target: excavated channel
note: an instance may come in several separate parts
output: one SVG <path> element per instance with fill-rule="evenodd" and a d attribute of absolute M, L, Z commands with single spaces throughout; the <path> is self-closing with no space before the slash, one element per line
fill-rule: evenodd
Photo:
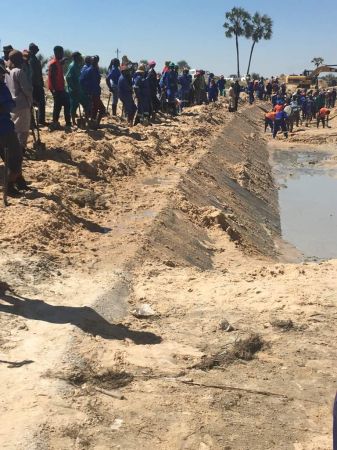
<path fill-rule="evenodd" d="M 278 150 L 273 153 L 272 162 L 274 175 L 279 191 L 279 203 L 282 238 L 298 250 L 304 260 L 315 261 L 337 258 L 337 170 L 334 166 L 331 153 L 312 150 L 290 150 Z"/>

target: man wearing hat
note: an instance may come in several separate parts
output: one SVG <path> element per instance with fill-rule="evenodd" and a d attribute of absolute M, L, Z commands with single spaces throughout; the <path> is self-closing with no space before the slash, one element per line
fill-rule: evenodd
<path fill-rule="evenodd" d="M 5 75 L 7 85 L 15 102 L 15 106 L 12 110 L 11 115 L 19 141 L 22 147 L 23 152 L 25 151 L 29 134 L 31 122 L 31 110 L 33 98 L 32 97 L 32 86 L 28 78 L 26 73 L 23 69 L 23 53 L 17 50 L 12 50 L 9 55 L 9 65 L 8 63 L 9 73 Z"/>
<path fill-rule="evenodd" d="M 151 108 L 151 98 L 150 91 L 149 82 L 146 76 L 145 66 L 144 64 L 140 64 L 136 72 L 134 79 L 134 88 L 137 100 L 137 107 L 138 109 L 135 124 L 140 123 L 148 124 Z"/>
<path fill-rule="evenodd" d="M 129 126 L 133 126 L 133 121 L 137 108 L 134 102 L 133 98 L 132 79 L 130 70 L 127 65 L 122 65 L 120 69 L 121 71 L 121 75 L 118 81 L 118 91 L 120 100 L 123 104 L 124 110 L 128 120 Z"/>
<path fill-rule="evenodd" d="M 14 125 L 10 114 L 15 106 L 15 103 L 7 86 L 4 81 L 5 75 L 10 73 L 6 69 L 4 61 L 0 59 L 0 157 L 5 161 L 5 148 L 7 148 L 7 164 L 9 172 L 8 175 L 8 179 L 7 194 L 10 196 L 19 196 L 20 194 L 17 189 L 27 189 L 27 185 L 22 175 L 22 150 L 16 134 Z"/>
<path fill-rule="evenodd" d="M 41 126 L 46 125 L 45 120 L 45 99 L 44 82 L 42 72 L 42 68 L 40 60 L 36 56 L 39 51 L 39 49 L 37 45 L 32 42 L 29 46 L 29 50 L 30 54 L 29 63 L 31 71 L 31 77 L 33 89 L 33 100 L 35 105 L 38 106 L 39 114 L 38 119 Z"/>
<path fill-rule="evenodd" d="M 7 46 L 3 46 L 4 59 L 6 66 L 9 59 L 9 54 L 13 49 L 12 45 L 5 45 Z"/>

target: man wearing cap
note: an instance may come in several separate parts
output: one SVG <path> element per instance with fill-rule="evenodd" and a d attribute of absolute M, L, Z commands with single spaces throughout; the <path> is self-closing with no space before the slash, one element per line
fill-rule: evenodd
<path fill-rule="evenodd" d="M 165 90 L 168 103 L 171 110 L 172 115 L 177 115 L 176 102 L 178 90 L 178 77 L 175 64 L 172 61 L 169 65 L 169 71 L 164 74 L 160 82 L 161 88 Z"/>
<path fill-rule="evenodd" d="M 190 96 L 192 81 L 192 77 L 189 73 L 189 69 L 188 68 L 184 68 L 183 70 L 183 74 L 178 77 L 178 82 L 180 86 L 179 97 L 181 101 L 181 109 L 185 106 L 189 106 L 190 100 Z"/>
<path fill-rule="evenodd" d="M 115 58 L 111 60 L 108 70 L 108 74 L 106 78 L 106 82 L 112 97 L 112 116 L 116 116 L 117 112 L 118 98 L 118 81 L 121 75 L 120 68 L 119 70 L 120 64 L 120 63 L 119 59 Z"/>
<path fill-rule="evenodd" d="M 39 60 L 36 55 L 40 51 L 37 45 L 32 42 L 29 46 L 30 57 L 29 62 L 31 72 L 33 91 L 33 100 L 34 104 L 38 107 L 39 114 L 38 118 L 39 124 L 43 126 L 46 125 L 45 120 L 45 100 L 44 81 L 43 79 L 41 62 Z"/>
<path fill-rule="evenodd" d="M 9 73 L 5 75 L 6 83 L 11 93 L 12 97 L 15 102 L 15 106 L 12 110 L 11 115 L 19 141 L 22 147 L 22 151 L 24 152 L 26 148 L 31 122 L 31 109 L 33 100 L 32 95 L 32 86 L 23 68 L 23 56 L 21 52 L 17 50 L 12 50 L 9 55 L 9 64 L 8 62 Z"/>
<path fill-rule="evenodd" d="M 155 69 L 156 64 L 157 63 L 153 60 L 148 63 L 149 67 L 149 71 L 148 72 L 147 77 L 149 84 L 150 93 L 151 99 L 151 111 L 152 119 L 155 120 L 156 114 L 159 110 L 160 104 L 158 97 L 157 98 L 158 90 L 157 73 Z"/>
<path fill-rule="evenodd" d="M 7 194 L 10 196 L 19 196 L 20 194 L 16 188 L 21 189 L 27 189 L 27 185 L 22 175 L 22 149 L 18 140 L 10 113 L 16 105 L 9 90 L 4 81 L 5 74 L 9 74 L 5 66 L 4 61 L 0 60 L 0 157 L 5 161 L 5 148 L 7 148 L 7 155 L 8 160 L 6 162 L 9 170 L 8 179 Z"/>
<path fill-rule="evenodd" d="M 135 124 L 142 122 L 143 123 L 148 124 L 151 108 L 151 97 L 149 85 L 149 82 L 146 76 L 145 68 L 145 64 L 140 64 L 136 72 L 134 79 L 134 90 L 136 95 L 137 101 L 137 110 L 138 108 Z"/>
<path fill-rule="evenodd" d="M 3 50 L 4 56 L 5 65 L 7 66 L 7 64 L 9 60 L 9 54 L 13 49 L 12 45 L 5 45 L 7 46 L 3 46 Z"/>
<path fill-rule="evenodd" d="M 118 81 L 118 90 L 120 99 L 123 104 L 124 110 L 128 120 L 129 126 L 133 126 L 133 121 L 137 108 L 134 102 L 133 97 L 132 80 L 131 73 L 127 65 L 122 65 L 120 71 L 121 69 L 121 75 Z"/>
<path fill-rule="evenodd" d="M 59 46 L 54 46 L 54 58 L 52 58 L 48 65 L 48 87 L 51 92 L 53 96 L 54 101 L 53 112 L 53 122 L 50 126 L 50 130 L 55 130 L 60 129 L 59 119 L 62 106 L 64 109 L 64 113 L 66 125 L 67 128 L 71 128 L 70 103 L 69 96 L 65 89 L 65 85 L 63 69 L 62 61 L 63 63 L 64 52 L 63 47 Z"/>

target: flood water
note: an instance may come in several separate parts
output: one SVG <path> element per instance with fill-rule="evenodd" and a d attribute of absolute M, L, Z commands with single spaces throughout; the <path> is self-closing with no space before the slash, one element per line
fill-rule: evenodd
<path fill-rule="evenodd" d="M 324 164 L 329 158 L 330 154 L 314 154 L 310 152 L 288 152 L 282 151 L 275 154 L 275 174 L 279 187 L 279 201 L 282 237 L 300 251 L 306 260 L 317 260 L 337 258 L 337 170 L 328 165 Z"/>

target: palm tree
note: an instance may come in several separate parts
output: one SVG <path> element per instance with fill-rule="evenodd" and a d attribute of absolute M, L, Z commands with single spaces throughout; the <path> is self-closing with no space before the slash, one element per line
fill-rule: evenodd
<path fill-rule="evenodd" d="M 237 64 L 237 74 L 239 79 L 240 77 L 239 47 L 238 38 L 241 36 L 249 37 L 249 23 L 251 16 L 247 11 L 239 7 L 235 7 L 231 9 L 233 10 L 226 12 L 225 16 L 227 20 L 223 26 L 226 31 L 225 33 L 226 37 L 231 38 L 235 35 L 236 42 Z"/>
<path fill-rule="evenodd" d="M 272 30 L 273 24 L 272 19 L 268 16 L 259 14 L 257 11 L 252 18 L 250 23 L 248 27 L 249 28 L 248 32 L 249 36 L 252 40 L 252 44 L 249 61 L 247 72 L 247 76 L 249 75 L 252 57 L 255 45 L 262 39 L 266 40 L 270 40 L 272 36 Z"/>
<path fill-rule="evenodd" d="M 312 61 L 310 62 L 312 63 L 317 67 L 321 66 L 324 62 L 324 58 L 320 57 L 314 57 Z"/>

